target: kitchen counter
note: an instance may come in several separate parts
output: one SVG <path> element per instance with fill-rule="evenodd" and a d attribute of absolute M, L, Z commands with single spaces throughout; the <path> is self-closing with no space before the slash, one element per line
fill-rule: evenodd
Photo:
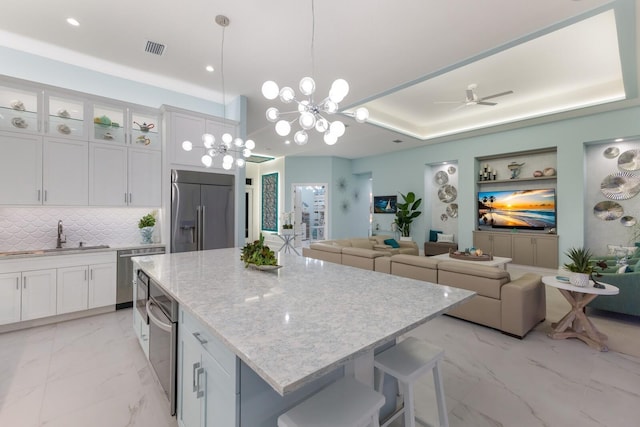
<path fill-rule="evenodd" d="M 240 248 L 135 257 L 133 261 L 156 281 L 205 327 L 281 395 L 289 393 L 365 354 L 372 354 L 374 348 L 388 342 L 471 298 L 473 292 L 291 255 L 281 254 L 278 261 L 285 267 L 275 271 L 260 271 L 245 267 L 240 260 Z"/>
<path fill-rule="evenodd" d="M 160 243 L 156 243 L 154 244 L 146 244 L 121 246 L 99 245 L 89 245 L 81 247 L 50 248 L 44 249 L 22 250 L 0 252 L 0 260 L 17 259 L 47 256 L 74 255 L 88 253 L 104 252 L 151 247 L 165 247 L 165 245 Z"/>

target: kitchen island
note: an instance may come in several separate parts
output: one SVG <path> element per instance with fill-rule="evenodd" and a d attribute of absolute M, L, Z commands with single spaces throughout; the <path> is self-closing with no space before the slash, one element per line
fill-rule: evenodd
<path fill-rule="evenodd" d="M 343 375 L 342 369 L 369 384 L 373 383 L 373 350 L 394 340 L 399 336 L 473 297 L 473 292 L 291 255 L 281 254 L 278 259 L 283 268 L 273 271 L 260 271 L 246 267 L 240 260 L 240 248 L 232 248 L 134 258 L 134 263 L 177 300 L 187 317 L 200 326 L 238 359 L 238 363 L 249 368 L 274 391 L 285 399 L 284 407 L 291 406 L 304 397 L 286 398 L 306 389 L 304 394 L 329 375 Z M 235 383 L 236 404 L 242 401 L 243 390 L 238 378 Z M 183 365 L 179 372 L 189 373 Z"/>

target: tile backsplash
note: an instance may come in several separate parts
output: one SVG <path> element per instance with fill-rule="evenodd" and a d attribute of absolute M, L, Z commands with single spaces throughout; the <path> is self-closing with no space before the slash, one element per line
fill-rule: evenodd
<path fill-rule="evenodd" d="M 56 246 L 58 220 L 62 220 L 66 242 L 63 247 L 71 247 L 78 246 L 81 241 L 87 246 L 100 245 L 121 246 L 136 245 L 141 242 L 140 232 L 137 225 L 140 218 L 154 210 L 149 208 L 113 208 L 91 207 L 0 207 L 0 251 L 9 251 L 51 248 Z M 158 220 L 154 237 L 154 242 L 159 242 L 159 232 L 161 216 L 157 215 Z"/>

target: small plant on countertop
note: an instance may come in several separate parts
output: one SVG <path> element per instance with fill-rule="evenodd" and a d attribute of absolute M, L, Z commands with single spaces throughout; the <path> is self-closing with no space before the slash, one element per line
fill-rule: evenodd
<path fill-rule="evenodd" d="M 247 243 L 242 249 L 242 254 L 240 258 L 244 263 L 247 268 L 249 264 L 262 265 L 277 265 L 277 259 L 274 252 L 268 246 L 264 245 L 264 237 L 261 232 L 259 239 L 251 243 Z"/>
<path fill-rule="evenodd" d="M 150 213 L 144 216 L 139 220 L 138 227 L 142 229 L 142 228 L 147 227 L 152 227 L 156 224 L 156 220 L 155 216 Z"/>

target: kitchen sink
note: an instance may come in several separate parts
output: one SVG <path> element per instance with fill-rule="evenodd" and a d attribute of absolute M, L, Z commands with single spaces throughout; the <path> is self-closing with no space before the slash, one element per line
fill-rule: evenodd
<path fill-rule="evenodd" d="M 27 255 L 38 255 L 59 253 L 63 252 L 80 251 L 92 250 L 101 249 L 105 249 L 109 248 L 109 245 L 97 245 L 93 246 L 85 246 L 46 249 L 29 250 L 19 251 L 0 252 L 0 257 L 4 256 Z"/>

